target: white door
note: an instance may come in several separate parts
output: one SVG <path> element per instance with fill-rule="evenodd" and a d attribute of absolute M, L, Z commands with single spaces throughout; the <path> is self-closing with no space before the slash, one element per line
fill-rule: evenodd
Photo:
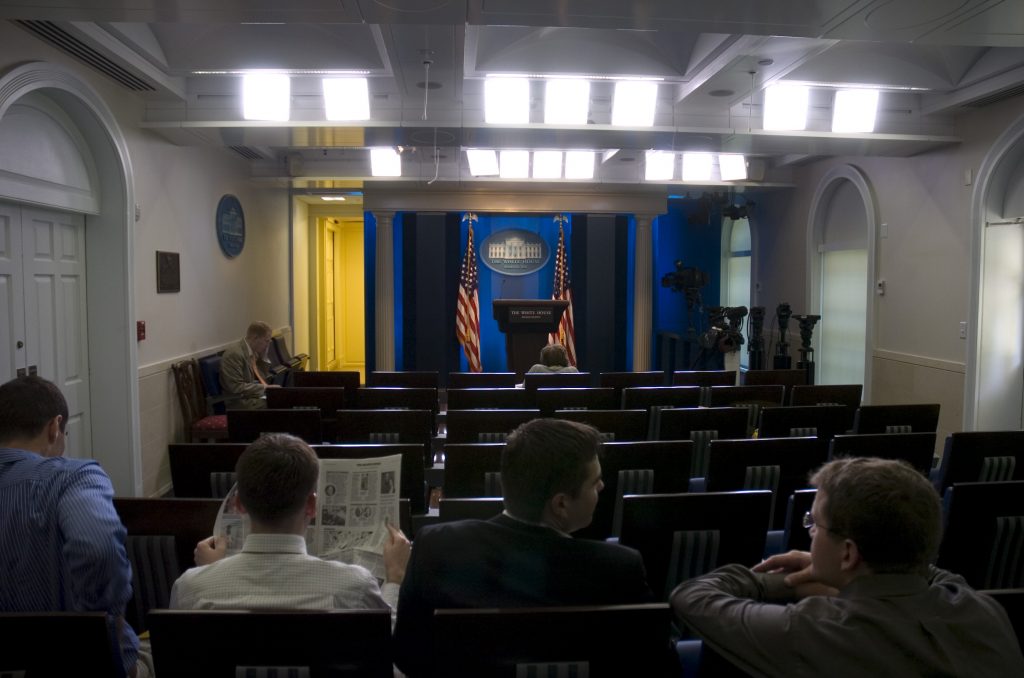
<path fill-rule="evenodd" d="M 69 411 L 67 456 L 91 456 L 86 298 L 86 273 L 84 217 L 78 214 L 0 204 L 0 292 L 3 296 L 0 309 L 7 328 L 0 340 L 2 359 L 0 380 L 6 381 L 20 374 L 36 373 L 55 382 L 62 390 L 68 403 Z"/>

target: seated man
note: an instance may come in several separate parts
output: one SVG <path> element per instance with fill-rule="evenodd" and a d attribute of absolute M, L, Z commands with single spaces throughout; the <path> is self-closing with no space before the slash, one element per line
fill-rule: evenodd
<path fill-rule="evenodd" d="M 0 612 L 108 612 L 113 635 L 118 638 L 125 674 L 136 676 L 139 641 L 135 633 L 123 620 L 126 605 L 131 596 L 131 571 L 125 549 L 126 530 L 114 508 L 111 480 L 94 460 L 63 458 L 68 412 L 66 400 L 56 385 L 35 375 L 12 380 L 0 387 L 0 571 Z M 139 663 L 139 674 L 148 674 L 147 664 Z M 53 646 L 60 651 L 58 638 Z"/>
<path fill-rule="evenodd" d="M 221 357 L 220 374 L 221 387 L 227 399 L 226 406 L 232 409 L 257 409 L 266 407 L 265 389 L 276 387 L 270 374 L 270 362 L 266 356 L 272 337 L 272 329 L 266 322 L 256 321 L 249 325 L 245 337 L 226 349 Z"/>
<path fill-rule="evenodd" d="M 842 459 L 825 464 L 810 480 L 819 490 L 805 522 L 812 536 L 811 553 L 796 551 L 770 558 L 751 569 L 733 564 L 679 585 L 670 599 L 677 617 L 727 659 L 752 674 L 762 676 L 997 676 L 1024 675 L 1024 658 L 1004 610 L 997 602 L 972 590 L 961 577 L 928 565 L 938 550 L 941 532 L 940 500 L 928 480 L 904 462 L 876 459 Z"/>
<path fill-rule="evenodd" d="M 409 570 L 400 592 L 398 618 L 395 630 L 396 665 L 410 676 L 429 673 L 432 615 L 439 608 L 491 608 L 644 603 L 652 601 L 640 553 L 619 545 L 572 538 L 569 533 L 589 525 L 602 485 L 598 453 L 602 442 L 597 431 L 588 425 L 553 419 L 536 419 L 521 426 L 509 436 L 502 455 L 501 470 L 505 512 L 489 521 L 466 520 L 425 527 L 417 533 Z"/>
<path fill-rule="evenodd" d="M 409 542 L 398 528 L 387 526 L 391 534 L 384 551 L 386 581 L 382 591 L 374 577 L 363 567 L 326 560 L 307 554 L 305 536 L 310 521 L 316 514 L 317 499 L 318 461 L 312 449 L 302 440 L 286 434 L 269 434 L 248 445 L 236 464 L 239 507 L 250 517 L 250 531 L 239 554 L 224 558 L 225 544 L 212 538 L 201 541 L 196 548 L 197 567 L 186 571 L 173 585 L 169 607 L 180 609 L 245 609 L 268 608 L 306 609 L 361 609 L 396 608 L 398 593 L 409 557 Z"/>
<path fill-rule="evenodd" d="M 532 365 L 528 372 L 531 373 L 574 373 L 579 371 L 575 366 L 569 365 L 568 354 L 563 344 L 553 343 L 544 346 L 540 353 L 540 363 Z"/>

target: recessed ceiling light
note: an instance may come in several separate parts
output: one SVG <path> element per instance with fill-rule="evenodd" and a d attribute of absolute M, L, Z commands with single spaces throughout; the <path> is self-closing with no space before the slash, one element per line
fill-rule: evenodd
<path fill-rule="evenodd" d="M 288 75 L 277 73 L 253 72 L 244 75 L 242 81 L 243 117 L 248 120 L 286 121 L 290 118 L 290 79 Z"/>

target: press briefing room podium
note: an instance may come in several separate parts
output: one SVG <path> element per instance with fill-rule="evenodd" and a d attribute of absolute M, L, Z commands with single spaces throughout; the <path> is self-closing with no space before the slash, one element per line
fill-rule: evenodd
<path fill-rule="evenodd" d="M 531 366 L 539 361 L 540 349 L 548 343 L 548 334 L 557 331 L 563 313 L 570 303 L 565 300 L 502 299 L 493 301 L 493 316 L 498 323 L 499 328 L 505 335 L 506 347 L 507 369 L 521 375 L 528 371 Z"/>

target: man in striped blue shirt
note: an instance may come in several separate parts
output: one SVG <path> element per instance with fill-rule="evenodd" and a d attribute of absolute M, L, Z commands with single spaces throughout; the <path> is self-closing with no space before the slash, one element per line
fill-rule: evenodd
<path fill-rule="evenodd" d="M 124 546 L 126 532 L 114 508 L 112 483 L 98 464 L 92 460 L 63 458 L 68 410 L 63 394 L 53 383 L 36 376 L 18 378 L 0 386 L 0 572 L 0 610 L 6 612 L 99 611 L 108 612 L 113 633 L 119 638 L 125 675 L 136 676 L 139 638 L 123 620 L 124 609 L 131 595 L 131 572 Z"/>

